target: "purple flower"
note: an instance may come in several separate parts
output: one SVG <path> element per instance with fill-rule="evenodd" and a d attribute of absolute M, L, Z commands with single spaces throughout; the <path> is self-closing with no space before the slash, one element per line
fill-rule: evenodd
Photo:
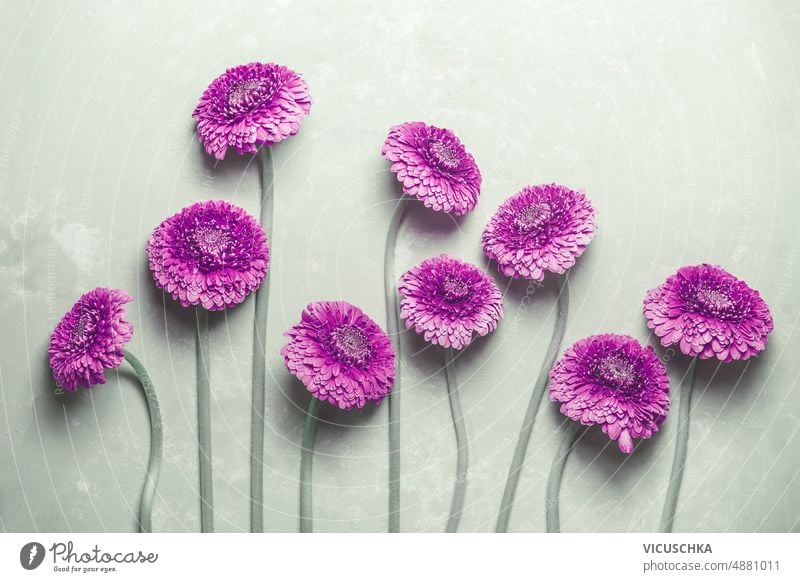
<path fill-rule="evenodd" d="M 564 415 L 587 426 L 598 424 L 612 440 L 617 440 L 619 448 L 625 453 L 632 453 L 634 439 L 648 438 L 658 431 L 669 410 L 669 381 L 664 366 L 651 347 L 645 347 L 629 335 L 601 334 L 582 339 L 571 346 L 550 372 L 550 400 L 562 403 L 560 409 Z"/>
<path fill-rule="evenodd" d="M 481 175 L 472 155 L 468 153 L 452 131 L 428 125 L 422 122 L 408 122 L 391 128 L 382 150 L 382 155 L 392 162 L 391 171 L 396 173 L 397 180 L 403 184 L 403 193 L 421 199 L 425 206 L 440 211 L 462 215 L 473 210 L 477 203 L 481 185 Z"/>
<path fill-rule="evenodd" d="M 677 343 L 682 353 L 704 359 L 715 357 L 724 362 L 747 359 L 765 350 L 768 335 L 775 327 L 768 307 L 757 291 L 720 267 L 707 264 L 682 267 L 659 287 L 648 292 L 644 300 L 644 312 L 648 326 L 660 339 L 662 345 L 666 347 Z"/>
<path fill-rule="evenodd" d="M 281 350 L 287 369 L 301 381 L 312 395 L 342 409 L 362 408 L 368 400 L 380 403 L 392 388 L 395 372 L 395 357 L 391 342 L 385 332 L 359 308 L 344 301 L 313 302 L 303 311 L 300 322 L 284 333 L 291 341 Z"/>
<path fill-rule="evenodd" d="M 595 229 L 594 208 L 583 193 L 555 184 L 527 186 L 504 202 L 490 220 L 483 233 L 482 240 L 485 255 L 496 261 L 499 269 L 506 276 L 542 281 L 546 272 L 563 273 L 572 266 L 594 236 Z"/>
<path fill-rule="evenodd" d="M 209 310 L 221 310 L 240 303 L 261 284 L 269 267 L 269 250 L 265 233 L 257 220 L 243 209 L 223 200 L 211 200 L 191 205 L 165 220 L 155 229 L 148 242 L 147 249 L 150 267 L 157 286 L 166 291 L 183 306 L 200 305 Z"/>
<path fill-rule="evenodd" d="M 427 260 L 406 272 L 400 279 L 399 292 L 403 297 L 400 304 L 400 316 L 406 320 L 406 328 L 414 327 L 416 332 L 424 335 L 425 341 L 461 350 L 471 343 L 474 332 L 483 337 L 493 331 L 504 314 L 502 293 L 492 279 L 475 266 L 444 254 Z"/>
<path fill-rule="evenodd" d="M 74 393 L 79 385 L 89 389 L 93 385 L 105 383 L 104 370 L 118 368 L 124 359 L 123 347 L 133 336 L 133 326 L 124 319 L 126 315 L 124 305 L 133 300 L 125 291 L 108 288 L 97 288 L 84 294 L 62 318 L 51 334 L 48 352 L 50 364 L 56 384 Z"/>
<path fill-rule="evenodd" d="M 311 101 L 306 84 L 296 72 L 278 64 L 253 62 L 228 69 L 213 81 L 205 91 L 193 113 L 197 123 L 198 136 L 207 153 L 220 160 L 224 158 L 228 147 L 235 147 L 238 154 L 255 153 L 259 145 L 270 146 L 298 133 L 302 118 L 310 112 Z"/>

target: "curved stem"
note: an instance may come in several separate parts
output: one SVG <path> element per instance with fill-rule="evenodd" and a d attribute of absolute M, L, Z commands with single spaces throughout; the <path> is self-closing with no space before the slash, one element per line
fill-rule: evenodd
<path fill-rule="evenodd" d="M 534 387 L 532 391 L 520 431 L 507 478 L 496 527 L 496 532 L 507 532 L 510 514 L 513 505 L 521 471 L 523 466 L 534 423 L 549 377 L 549 372 L 552 367 L 560 348 L 564 335 L 569 306 L 569 294 L 568 273 L 564 273 L 561 277 L 559 284 L 555 323 L 553 333 L 541 368 Z"/>
<path fill-rule="evenodd" d="M 263 533 L 263 474 L 265 398 L 266 392 L 266 340 L 270 273 L 267 272 L 265 279 L 255 293 L 255 307 L 253 341 L 252 391 L 251 400 L 251 425 L 250 504 L 251 532 Z M 274 184 L 274 173 L 271 148 L 261 147 L 261 184 L 262 188 L 260 222 L 267 235 L 267 240 L 271 244 L 273 214 Z"/>
<path fill-rule="evenodd" d="M 450 403 L 453 425 L 456 437 L 457 451 L 457 462 L 456 477 L 450 513 L 445 532 L 452 533 L 457 532 L 466 494 L 468 472 L 468 440 L 460 398 L 458 392 L 458 385 L 455 370 L 454 353 L 452 348 L 445 348 L 445 368 L 448 394 Z"/>
<path fill-rule="evenodd" d="M 300 475 L 300 533 L 312 533 L 313 527 L 312 488 L 313 466 L 313 459 L 316 433 L 318 424 L 317 417 L 320 401 L 317 397 L 312 397 L 309 403 L 303 436 L 301 456 Z"/>
<path fill-rule="evenodd" d="M 213 518 L 212 445 L 211 440 L 210 389 L 210 351 L 208 337 L 208 312 L 199 305 L 196 309 L 197 322 L 196 353 L 197 377 L 197 398 L 198 432 L 201 515 L 201 531 L 205 533 L 214 532 Z"/>
<path fill-rule="evenodd" d="M 561 440 L 560 445 L 554 458 L 547 484 L 545 503 L 546 507 L 546 532 L 551 533 L 560 533 L 559 500 L 562 478 L 568 456 L 587 428 L 575 422 L 569 421 L 569 433 Z"/>
<path fill-rule="evenodd" d="M 678 423 L 674 457 L 661 520 L 660 530 L 663 534 L 672 532 L 681 484 L 686 463 L 689 433 L 689 424 L 692 394 L 695 380 L 695 374 L 697 358 L 693 358 L 683 379 L 678 414 Z"/>
<path fill-rule="evenodd" d="M 389 418 L 389 503 L 388 532 L 393 533 L 399 532 L 400 486 L 400 375 L 400 356 L 399 305 L 395 273 L 395 250 L 398 233 L 408 205 L 408 199 L 404 194 L 397 202 L 387 234 L 385 249 L 384 272 L 384 282 L 387 317 L 387 331 L 394 345 L 396 368 L 393 388 L 388 396 Z"/>
<path fill-rule="evenodd" d="M 159 403 L 155 389 L 148 373 L 140 361 L 132 354 L 128 350 L 124 350 L 125 359 L 137 375 L 147 401 L 150 420 L 150 451 L 146 476 L 141 495 L 139 517 L 139 527 L 141 533 L 152 533 L 152 508 L 160 472 L 163 448 L 163 426 Z"/>

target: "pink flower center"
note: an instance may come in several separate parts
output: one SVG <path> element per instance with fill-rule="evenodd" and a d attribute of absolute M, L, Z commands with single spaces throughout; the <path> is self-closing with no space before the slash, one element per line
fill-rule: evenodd
<path fill-rule="evenodd" d="M 230 89 L 228 92 L 228 102 L 232 105 L 242 105 L 250 100 L 254 95 L 258 93 L 262 86 L 262 79 L 248 79 L 245 81 L 238 81 L 232 84 Z"/>
<path fill-rule="evenodd" d="M 361 366 L 367 363 L 372 354 L 371 346 L 366 336 L 363 331 L 354 325 L 346 324 L 336 328 L 331 332 L 329 337 L 330 347 L 335 358 L 340 362 L 357 366 Z"/>
<path fill-rule="evenodd" d="M 274 98 L 280 87 L 280 79 L 271 75 L 262 77 L 236 81 L 230 84 L 224 98 L 227 105 L 225 109 L 236 118 L 249 113 L 254 109 L 268 102 Z"/>
<path fill-rule="evenodd" d="M 233 104 L 240 104 L 246 101 L 254 91 L 260 87 L 260 81 L 256 79 L 251 79 L 238 82 L 232 84 L 229 94 L 229 101 Z"/>
<path fill-rule="evenodd" d="M 542 225 L 547 223 L 550 219 L 552 214 L 550 206 L 545 203 L 534 203 L 524 208 L 515 216 L 514 221 L 515 226 L 520 230 L 524 232 L 528 232 L 539 229 Z"/>
<path fill-rule="evenodd" d="M 453 170 L 457 168 L 460 162 L 460 157 L 458 152 L 453 148 L 451 144 L 444 141 L 436 139 L 430 144 L 430 150 L 434 163 L 440 168 L 447 170 Z"/>
<path fill-rule="evenodd" d="M 597 369 L 597 375 L 600 380 L 610 388 L 617 390 L 626 395 L 636 392 L 637 382 L 637 375 L 634 365 L 624 356 L 618 354 L 614 354 L 605 357 L 601 360 Z"/>
<path fill-rule="evenodd" d="M 696 300 L 700 307 L 706 312 L 710 314 L 717 315 L 734 307 L 734 303 L 726 293 L 718 289 L 702 286 L 698 288 L 696 295 Z"/>
<path fill-rule="evenodd" d="M 231 242 L 231 238 L 226 229 L 204 226 L 195 229 L 192 236 L 192 243 L 199 256 L 199 260 L 201 265 L 205 270 L 223 267 L 225 263 L 226 254 Z"/>
<path fill-rule="evenodd" d="M 465 282 L 457 278 L 447 276 L 442 283 L 442 291 L 445 297 L 448 302 L 457 302 L 465 298 L 469 293 L 469 287 Z"/>
<path fill-rule="evenodd" d="M 88 331 L 91 331 L 90 325 L 91 321 L 88 313 L 81 308 L 81 312 L 77 321 L 70 331 L 70 341 L 73 346 L 79 346 L 84 344 L 88 338 Z"/>

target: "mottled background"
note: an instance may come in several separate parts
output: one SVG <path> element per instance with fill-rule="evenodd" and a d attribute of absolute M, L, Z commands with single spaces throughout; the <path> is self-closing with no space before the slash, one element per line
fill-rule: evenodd
<path fill-rule="evenodd" d="M 0 9 L 0 376 L 0 531 L 132 531 L 148 450 L 147 406 L 131 374 L 122 370 L 99 389 L 58 397 L 45 360 L 48 334 L 79 294 L 99 284 L 125 288 L 136 298 L 129 315 L 137 330 L 130 348 L 143 358 L 159 389 L 167 429 L 165 461 L 153 518 L 156 531 L 199 531 L 193 316 L 156 292 L 145 264 L 144 243 L 157 222 L 192 201 L 223 196 L 255 212 L 260 184 L 254 159 L 232 156 L 216 166 L 197 143 L 190 114 L 205 85 L 226 67 L 252 60 L 277 61 L 302 73 L 315 101 L 300 134 L 274 148 L 276 175 L 265 468 L 265 527 L 270 531 L 297 530 L 299 449 L 306 395 L 281 364 L 282 333 L 310 300 L 345 299 L 383 322 L 383 242 L 398 187 L 379 151 L 390 124 L 419 119 L 454 129 L 473 152 L 485 177 L 482 196 L 475 212 L 459 221 L 415 207 L 400 236 L 397 272 L 443 250 L 485 266 L 479 244 L 480 230 L 501 201 L 526 184 L 554 181 L 585 189 L 598 210 L 598 235 L 574 270 L 567 342 L 601 331 L 628 333 L 652 343 L 639 310 L 643 294 L 684 263 L 719 263 L 759 289 L 774 311 L 776 326 L 765 355 L 748 364 L 702 365 L 694 403 L 689 458 L 675 529 L 687 531 L 800 531 L 800 392 L 797 388 L 800 179 L 800 6 L 795 0 L 691 2 L 275 2 L 5 2 Z M 474 344 L 458 361 L 472 460 L 462 531 L 492 531 L 520 420 L 553 326 L 554 281 L 532 290 L 496 277 L 506 295 L 506 318 L 495 334 Z M 563 484 L 562 524 L 564 531 L 650 531 L 656 529 L 673 452 L 675 417 L 628 459 L 595 430 L 570 457 Z M 402 530 L 441 531 L 447 518 L 455 467 L 454 440 L 440 354 L 409 334 L 403 337 L 402 442 Z M 347 414 L 325 409 L 314 469 L 317 531 L 384 531 L 387 519 L 387 405 Z M 238 532 L 249 528 L 249 408 L 253 305 L 252 300 L 212 321 L 214 476 L 217 530 Z M 546 474 L 564 430 L 555 406 L 545 402 L 538 417 L 510 526 L 514 531 L 543 531 Z M 665 354 L 675 388 L 687 361 Z"/>

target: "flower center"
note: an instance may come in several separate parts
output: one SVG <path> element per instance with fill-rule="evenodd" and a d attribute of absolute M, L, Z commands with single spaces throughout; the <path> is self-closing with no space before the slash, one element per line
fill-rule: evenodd
<path fill-rule="evenodd" d="M 457 151 L 450 144 L 438 139 L 431 142 L 430 151 L 436 165 L 443 169 L 450 170 L 456 169 L 460 161 L 460 158 Z"/>
<path fill-rule="evenodd" d="M 467 284 L 463 280 L 447 276 L 442 283 L 442 288 L 445 298 L 448 302 L 456 302 L 462 300 L 468 295 L 470 290 Z"/>
<path fill-rule="evenodd" d="M 514 224 L 520 231 L 527 232 L 537 229 L 550 220 L 552 214 L 550 206 L 545 203 L 534 203 L 524 208 L 518 213 L 514 219 Z"/>
<path fill-rule="evenodd" d="M 607 356 L 601 360 L 597 370 L 597 374 L 600 380 L 609 387 L 625 394 L 629 394 L 635 391 L 637 380 L 637 374 L 634 366 L 626 357 L 616 354 Z"/>
<path fill-rule="evenodd" d="M 200 252 L 207 254 L 218 256 L 223 254 L 230 242 L 230 237 L 228 233 L 220 229 L 209 227 L 200 227 L 195 232 L 195 245 Z"/>
<path fill-rule="evenodd" d="M 247 79 L 249 80 L 235 82 L 231 86 L 228 96 L 229 103 L 233 105 L 240 105 L 246 102 L 250 98 L 253 93 L 261 87 L 261 81 L 258 79 Z"/>
<path fill-rule="evenodd" d="M 227 252 L 231 243 L 231 238 L 227 230 L 222 228 L 207 226 L 202 226 L 195 229 L 192 235 L 192 244 L 199 256 L 198 258 L 201 266 L 206 271 L 223 267 L 224 266 Z"/>
<path fill-rule="evenodd" d="M 81 343 L 85 340 L 86 328 L 89 321 L 88 315 L 82 311 L 78 319 L 70 333 L 70 340 L 73 345 L 77 345 Z"/>
<path fill-rule="evenodd" d="M 726 293 L 718 289 L 714 289 L 706 287 L 701 287 L 697 290 L 696 299 L 700 307 L 707 312 L 713 314 L 718 314 L 733 307 L 734 303 Z"/>
<path fill-rule="evenodd" d="M 225 113 L 233 119 L 238 119 L 251 113 L 256 109 L 271 101 L 279 91 L 281 86 L 281 80 L 279 76 L 272 74 L 231 82 L 221 97 L 222 101 L 221 106 Z"/>
<path fill-rule="evenodd" d="M 363 331 L 354 325 L 345 324 L 338 327 L 333 330 L 330 335 L 330 341 L 333 354 L 340 362 L 358 366 L 365 364 L 372 355 L 371 345 Z"/>

